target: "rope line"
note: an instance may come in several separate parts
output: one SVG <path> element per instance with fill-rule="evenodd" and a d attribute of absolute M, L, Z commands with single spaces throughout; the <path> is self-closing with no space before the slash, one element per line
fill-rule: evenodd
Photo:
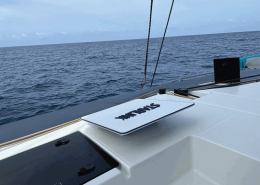
<path fill-rule="evenodd" d="M 148 56 L 148 50 L 149 46 L 150 32 L 151 24 L 152 14 L 153 0 L 151 0 L 150 11 L 150 18 L 149 23 L 148 38 L 147 43 L 146 58 L 145 67 L 144 76 L 144 80 L 142 84 L 141 85 L 141 89 L 145 89 L 146 77 L 147 66 Z"/>
<path fill-rule="evenodd" d="M 152 87 L 153 82 L 156 71 L 158 64 L 158 63 L 160 56 L 162 48 L 164 41 L 164 40 L 166 33 L 167 29 L 171 14 L 173 5 L 174 4 L 174 0 L 172 0 L 171 8 L 169 14 L 166 26 L 163 37 L 159 53 L 155 69 L 151 83 L 150 88 Z"/>

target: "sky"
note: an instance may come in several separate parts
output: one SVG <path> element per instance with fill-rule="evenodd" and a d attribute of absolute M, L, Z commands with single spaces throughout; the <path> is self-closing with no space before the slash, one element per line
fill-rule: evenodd
<path fill-rule="evenodd" d="M 150 6 L 150 0 L 0 0 L 0 47 L 49 44 L 84 42 L 119 40 L 136 39 L 147 38 L 148 33 Z M 166 36 L 176 36 L 219 33 L 251 31 L 260 31 L 260 0 L 175 0 L 170 21 Z M 172 0 L 154 0 L 151 30 L 151 37 L 162 37 L 163 35 Z"/>

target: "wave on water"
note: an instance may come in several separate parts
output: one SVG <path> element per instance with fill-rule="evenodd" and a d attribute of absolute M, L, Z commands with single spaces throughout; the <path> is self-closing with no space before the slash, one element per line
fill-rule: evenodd
<path fill-rule="evenodd" d="M 203 65 L 200 67 L 205 68 L 213 68 L 213 65 Z"/>
<path fill-rule="evenodd" d="M 115 96 L 119 94 L 115 93 L 110 93 L 112 94 L 100 95 L 96 96 L 89 100 L 89 102 L 90 102 L 102 99 L 109 97 Z"/>

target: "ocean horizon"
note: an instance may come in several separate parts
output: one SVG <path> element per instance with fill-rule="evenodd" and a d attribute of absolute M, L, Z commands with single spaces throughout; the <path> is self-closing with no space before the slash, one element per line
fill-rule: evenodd
<path fill-rule="evenodd" d="M 95 42 L 69 43 L 26 46 L 0 47 L 0 125 L 6 124 L 23 119 L 88 102 L 97 100 L 116 95 L 139 90 L 143 81 L 147 39 L 133 39 L 131 40 L 101 41 Z M 217 58 L 238 57 L 244 57 L 254 55 L 259 55 L 260 47 L 260 31 L 220 33 L 215 34 L 197 35 L 166 37 L 164 43 L 153 85 L 155 86 L 171 82 L 186 77 L 206 73 L 213 72 L 213 60 Z M 162 38 L 151 38 L 150 42 L 147 75 L 147 83 L 146 87 L 149 88 L 156 63 Z"/>

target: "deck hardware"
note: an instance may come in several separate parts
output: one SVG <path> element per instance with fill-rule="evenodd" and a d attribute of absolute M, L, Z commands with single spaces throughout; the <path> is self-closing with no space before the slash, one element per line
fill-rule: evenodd
<path fill-rule="evenodd" d="M 78 176 L 82 176 L 87 174 L 93 171 L 94 171 L 95 167 L 95 165 L 93 164 L 89 164 L 85 167 L 80 168 L 79 173 L 78 171 Z"/>
<path fill-rule="evenodd" d="M 184 88 L 177 88 L 179 89 L 174 89 L 174 93 L 179 95 L 186 96 L 192 96 L 196 98 L 200 98 L 200 97 L 189 93 L 188 89 Z"/>
<path fill-rule="evenodd" d="M 159 89 L 159 94 L 166 94 L 166 88 L 162 89 Z"/>
<path fill-rule="evenodd" d="M 62 139 L 56 142 L 55 145 L 56 147 L 60 147 L 59 146 L 68 144 L 70 140 L 65 138 L 63 139 Z"/>
<path fill-rule="evenodd" d="M 188 89 L 182 88 L 177 88 L 179 89 L 174 89 L 174 93 L 186 96 L 188 96 Z"/>

